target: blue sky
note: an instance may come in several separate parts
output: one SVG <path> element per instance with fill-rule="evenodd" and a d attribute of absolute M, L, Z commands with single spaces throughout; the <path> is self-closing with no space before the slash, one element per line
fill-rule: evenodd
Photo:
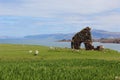
<path fill-rule="evenodd" d="M 39 34 L 66 33 L 78 32 L 79 31 L 83 28 L 87 26 L 89 26 L 93 29 L 98 29 L 110 31 L 115 32 L 120 32 L 120 0 L 0 0 L 0 36 L 19 36 L 34 35 Z"/>

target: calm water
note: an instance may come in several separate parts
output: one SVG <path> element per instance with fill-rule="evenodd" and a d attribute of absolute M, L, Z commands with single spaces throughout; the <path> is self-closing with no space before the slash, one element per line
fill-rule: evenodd
<path fill-rule="evenodd" d="M 24 44 L 37 45 L 51 46 L 58 47 L 66 47 L 70 48 L 71 44 L 70 46 L 70 42 L 56 42 L 56 40 L 50 39 L 38 40 L 40 39 L 0 39 L 0 43 L 3 44 Z M 105 48 L 107 48 L 119 51 L 120 53 L 120 44 L 106 43 L 102 43 L 96 42 L 92 44 L 95 46 L 95 47 L 99 45 L 104 45 Z M 83 43 L 82 46 L 83 47 L 84 47 Z"/>

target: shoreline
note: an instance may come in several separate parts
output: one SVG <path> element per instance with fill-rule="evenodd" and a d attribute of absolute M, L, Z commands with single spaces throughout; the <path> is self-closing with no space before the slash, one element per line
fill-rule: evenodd
<path fill-rule="evenodd" d="M 109 43 L 120 44 L 120 39 L 95 39 L 97 40 L 93 39 L 93 43 L 94 42 L 107 43 Z M 58 40 L 55 42 L 71 42 L 71 40 L 67 40 L 63 39 L 64 40 Z"/>

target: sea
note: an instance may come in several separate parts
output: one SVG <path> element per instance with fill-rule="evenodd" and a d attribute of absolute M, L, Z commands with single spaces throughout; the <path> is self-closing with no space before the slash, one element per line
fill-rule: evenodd
<path fill-rule="evenodd" d="M 0 44 L 21 44 L 34 45 L 50 46 L 54 47 L 58 47 L 67 48 L 65 47 L 70 48 L 71 47 L 71 43 L 69 42 L 58 42 L 57 40 L 53 39 L 0 39 Z M 102 45 L 106 48 L 112 49 L 117 51 L 120 52 L 120 44 L 111 43 L 107 43 L 93 42 L 93 44 L 95 47 L 101 45 Z M 82 43 L 81 47 L 84 48 L 84 46 Z"/>

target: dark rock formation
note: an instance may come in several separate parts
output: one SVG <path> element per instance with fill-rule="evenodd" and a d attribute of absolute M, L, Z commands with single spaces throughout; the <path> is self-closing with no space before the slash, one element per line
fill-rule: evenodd
<path fill-rule="evenodd" d="M 80 49 L 81 43 L 83 42 L 85 46 L 86 50 L 90 50 L 94 49 L 94 46 L 92 46 L 92 42 L 91 31 L 90 33 L 91 28 L 87 27 L 85 28 L 79 32 L 77 33 L 72 37 L 71 46 L 72 49 Z"/>

